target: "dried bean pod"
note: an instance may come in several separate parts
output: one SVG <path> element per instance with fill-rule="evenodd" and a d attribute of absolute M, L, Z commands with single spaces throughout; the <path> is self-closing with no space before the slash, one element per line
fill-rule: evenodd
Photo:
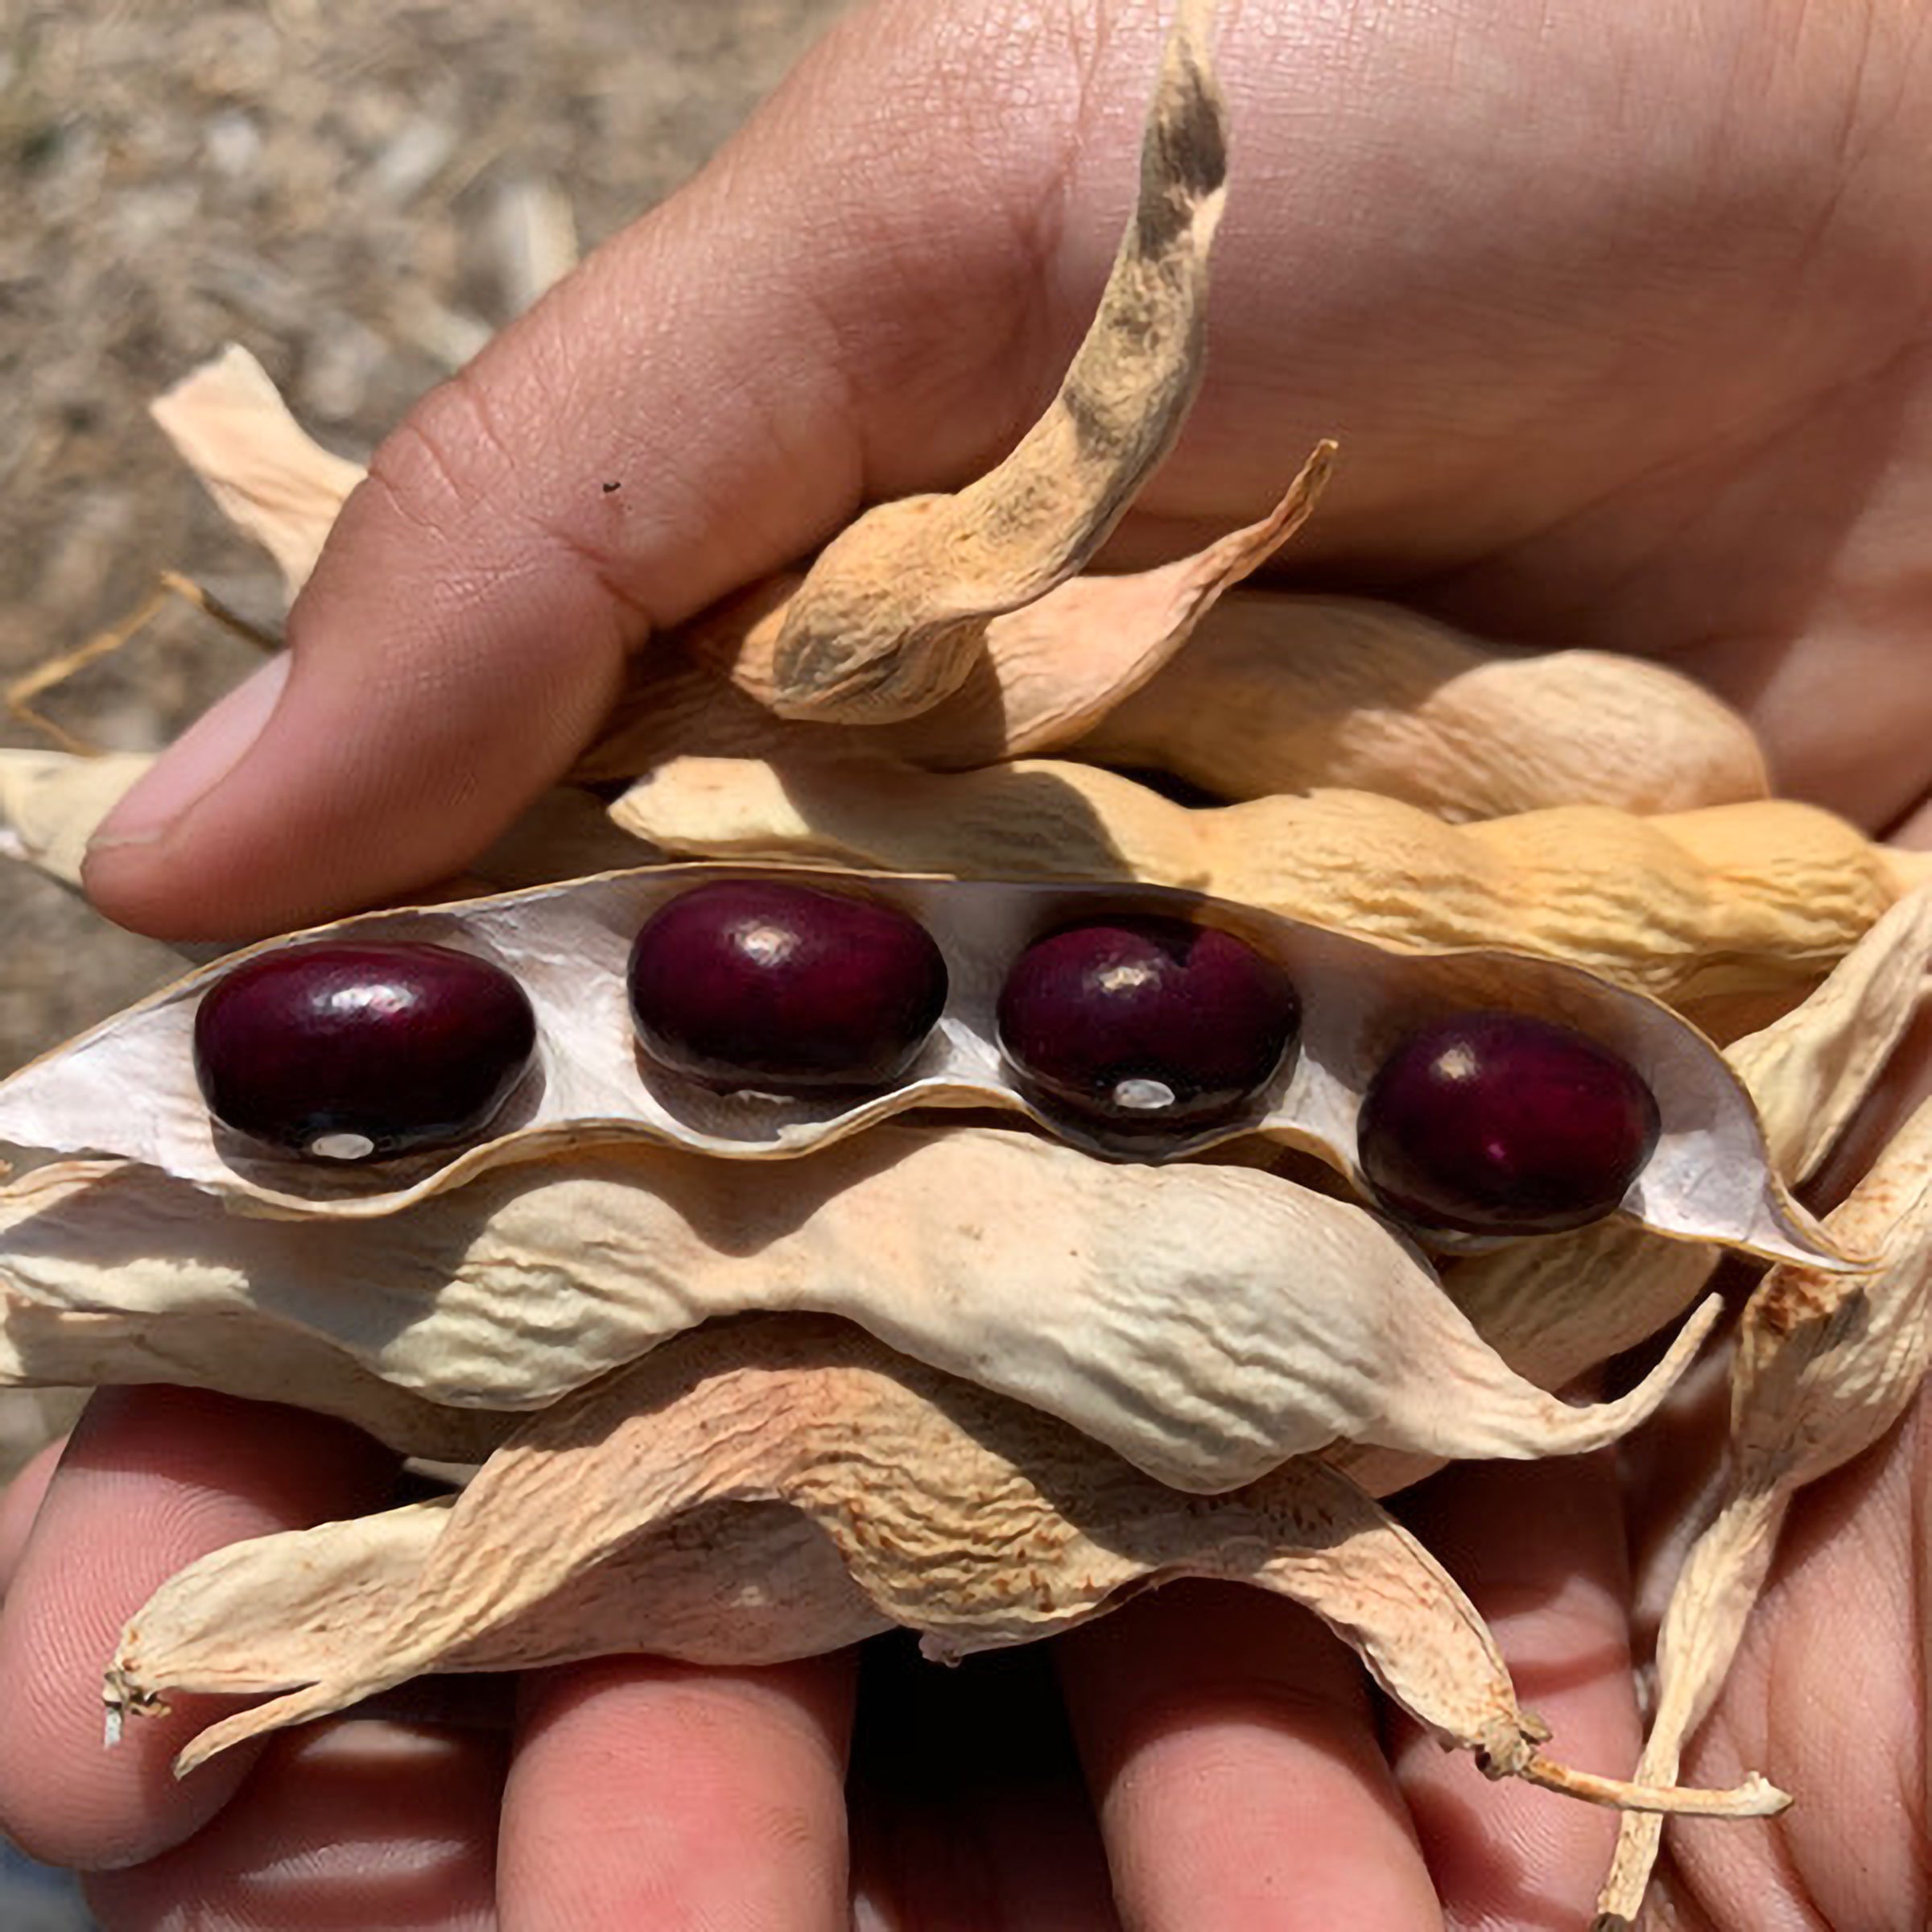
<path fill-rule="evenodd" d="M 1092 324 L 1051 407 L 1001 464 L 954 495 L 924 495 L 877 506 L 826 546 L 787 609 L 757 697 L 784 716 L 876 722 L 923 712 L 959 687 L 982 659 L 985 620 L 1032 602 L 1076 572 L 1098 549 L 1178 435 L 1199 384 L 1204 339 L 1208 258 L 1225 197 L 1226 157 L 1223 107 L 1208 56 L 1209 0 L 1179 0 L 1143 137 L 1138 200 Z"/>
<path fill-rule="evenodd" d="M 853 725 L 782 719 L 746 691 L 769 687 L 768 662 L 801 579 L 773 579 L 695 621 L 677 639 L 687 656 L 654 653 L 638 659 L 619 704 L 575 771 L 584 781 L 630 778 L 678 753 L 887 757 L 943 770 L 965 769 L 1067 744 L 1173 658 L 1228 586 L 1255 570 L 1301 526 L 1325 482 L 1332 445 L 1319 446 L 1269 516 L 1183 559 L 1138 574 L 1073 576 L 1030 603 L 986 620 L 978 661 L 960 687 L 928 711 L 890 724 Z"/>
<path fill-rule="evenodd" d="M 433 1404 L 497 1411 L 541 1408 L 704 1322 L 746 1311 L 813 1311 L 848 1319 L 900 1352 L 1060 1418 L 1177 1488 L 1223 1490 L 1343 1437 L 1443 1455 L 1508 1458 L 1581 1452 L 1619 1437 L 1653 1410 L 1707 1332 L 1715 1304 L 1700 1312 L 1647 1382 L 1617 1402 L 1577 1409 L 1513 1376 L 1468 1325 L 1416 1250 L 1370 1215 L 1272 1174 L 1203 1164 L 1153 1167 L 1101 1164 L 1029 1134 L 965 1127 L 886 1129 L 772 1170 L 751 1191 L 732 1166 L 663 1150 L 611 1148 L 493 1173 L 390 1218 L 297 1223 L 213 1214 L 196 1190 L 138 1165 L 43 1170 L 0 1192 L 0 1286 L 10 1304 L 118 1317 L 114 1335 L 89 1335 L 98 1379 L 153 1381 L 158 1357 L 175 1380 L 221 1389 L 264 1373 L 254 1354 L 286 1364 L 291 1401 L 340 1414 L 365 1401 L 361 1371 Z M 0 1352 L 0 1379 L 55 1381 L 73 1364 L 72 1338 L 25 1323 Z M 440 1418 L 402 1410 L 369 1426 L 442 1428 Z M 442 1435 L 394 1446 L 443 1454 Z M 332 1353 L 360 1373 L 335 1377 Z"/>
<path fill-rule="evenodd" d="M 483 1141 L 456 1154 L 429 1153 L 364 1168 L 328 1167 L 246 1141 L 213 1121 L 192 1077 L 189 1038 L 200 995 L 235 965 L 285 947 L 279 939 L 195 972 L 0 1084 L 0 1136 L 55 1151 L 119 1154 L 276 1212 L 345 1216 L 390 1212 L 497 1165 L 597 1140 L 638 1137 L 736 1158 L 799 1155 L 915 1106 L 997 1106 L 1024 1113 L 1076 1146 L 1146 1158 L 1149 1138 L 1075 1115 L 1049 1114 L 1009 1074 L 997 1043 L 995 1009 L 1004 976 L 1030 939 L 1072 919 L 1121 910 L 1121 897 L 1041 885 L 868 877 L 861 890 L 916 919 L 939 942 L 951 980 L 945 1013 L 923 1051 L 897 1085 L 876 1095 L 720 1093 L 633 1053 L 624 988 L 630 939 L 661 905 L 714 878 L 776 878 L 852 890 L 849 876 L 683 865 L 613 874 L 448 906 L 354 917 L 303 936 L 341 942 L 423 941 L 475 952 L 515 976 L 537 1010 L 540 1065 Z M 1657 1100 L 1662 1130 L 1656 1150 L 1624 1197 L 1623 1211 L 1657 1228 L 1776 1255 L 1821 1256 L 1808 1220 L 1771 1175 L 1747 1096 L 1707 1042 L 1662 1007 L 1553 961 L 1486 952 L 1415 955 L 1241 906 L 1146 891 L 1130 902 L 1137 910 L 1204 919 L 1245 939 L 1282 966 L 1302 999 L 1301 1046 L 1245 1112 L 1173 1137 L 1155 1150 L 1172 1156 L 1257 1130 L 1314 1154 L 1359 1181 L 1356 1113 L 1377 1065 L 1403 1033 L 1429 1017 L 1474 1007 L 1505 1007 L 1575 1026 L 1629 1061 Z"/>
<path fill-rule="evenodd" d="M 1922 1385 L 1932 1355 L 1932 1100 L 1908 1119 L 1868 1174 L 1827 1220 L 1853 1243 L 1882 1257 L 1868 1273 L 1828 1278 L 1794 1265 L 1773 1269 L 1751 1294 L 1742 1316 L 1732 1377 L 1730 1454 L 1723 1494 L 1677 1579 L 1658 1637 L 1657 1705 L 1639 1775 L 1674 1777 L 1682 1749 L 1715 1703 L 1770 1567 L 1779 1533 L 1795 1492 L 1861 1454 L 1893 1427 Z M 1629 1932 L 1638 1913 L 1661 1840 L 1658 1829 L 1624 1824 L 1599 1905 L 1596 1932 Z"/>
<path fill-rule="evenodd" d="M 1402 946 L 1494 946 L 1567 960 L 1672 1004 L 1737 991 L 1807 991 L 1909 886 L 1929 875 L 1926 857 L 1878 846 L 1829 812 L 1789 801 L 1765 801 L 1645 818 L 1596 807 L 1561 807 L 1456 827 L 1397 800 L 1340 791 L 1211 808 L 1186 808 L 1129 779 L 1088 766 L 1042 760 L 947 776 L 873 763 L 817 763 L 775 768 L 753 761 L 675 760 L 635 785 L 611 807 L 617 823 L 669 852 L 711 858 L 782 860 L 985 877 L 1139 881 L 1186 888 Z"/>
<path fill-rule="evenodd" d="M 63 752 L 0 749 L 0 856 L 26 865 L 60 883 L 78 889 L 86 844 L 113 806 L 155 762 L 151 753 L 127 753 L 88 758 Z M 463 881 L 444 881 L 445 896 L 469 898 L 637 865 L 663 857 L 655 848 L 614 825 L 597 794 L 575 786 L 559 786 L 539 796 L 500 837 L 474 859 Z M 209 956 L 206 947 L 178 947 L 191 957 Z"/>
<path fill-rule="evenodd" d="M 886 1621 L 920 1631 L 928 1654 L 945 1659 L 1038 1639 L 1102 1615 L 1128 1587 L 1189 1574 L 1242 1581 L 1302 1603 L 1353 1647 L 1386 1691 L 1447 1744 L 1472 1750 L 1492 1777 L 1513 1775 L 1596 1801 L 1741 1816 L 1781 1809 L 1783 1797 L 1755 1779 L 1730 1794 L 1649 1790 L 1571 1773 L 1538 1752 L 1546 1730 L 1520 1707 L 1493 1637 L 1451 1579 L 1410 1535 L 1332 1471 L 1300 1460 L 1209 1506 L 1174 1496 L 1072 1432 L 972 1386 L 916 1367 L 848 1329 L 790 1319 L 704 1332 L 535 1422 L 496 1455 L 448 1511 L 279 1537 L 217 1553 L 169 1584 L 130 1623 L 108 1677 L 110 1712 L 154 1708 L 161 1690 L 200 1686 L 295 1690 L 204 1731 L 176 1761 L 180 1773 L 250 1736 L 336 1710 L 423 1670 L 522 1667 L 614 1647 L 676 1650 L 695 1634 L 714 1659 L 736 1633 L 717 1576 L 749 1569 L 718 1517 L 724 1562 L 695 1572 L 714 1622 L 696 1624 L 689 1564 L 650 1565 L 654 1530 L 718 1502 L 786 1503 L 815 1526 L 852 1583 Z M 755 1629 L 787 1654 L 806 1631 L 824 1648 L 851 1641 L 859 1620 L 815 1573 L 793 1620 Z M 580 1592 L 615 1558 L 648 1590 Z M 244 1620 L 237 1643 L 211 1613 L 233 1606 Z M 338 1609 L 325 1620 L 312 1579 L 318 1571 Z M 287 1608 L 265 1628 L 262 1585 Z"/>
<path fill-rule="evenodd" d="M 1113 709 L 1073 749 L 1088 762 L 1164 770 L 1224 799 L 1249 799 L 1319 787 L 1360 789 L 1406 801 L 1453 820 L 1492 817 L 1558 805 L 1597 803 L 1648 814 L 1761 798 L 1770 789 L 1762 753 L 1745 720 L 1690 679 L 1662 664 L 1590 650 L 1528 652 L 1485 645 L 1397 605 L 1257 592 L 1223 601 L 1175 660 Z"/>

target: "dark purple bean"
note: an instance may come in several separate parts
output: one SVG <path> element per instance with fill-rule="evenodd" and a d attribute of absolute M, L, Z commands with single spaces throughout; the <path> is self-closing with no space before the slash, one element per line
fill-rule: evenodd
<path fill-rule="evenodd" d="M 319 942 L 268 952 L 233 969 L 203 996 L 195 1018 L 196 1075 L 212 1114 L 229 1128 L 284 1150 L 323 1160 L 378 1159 L 463 1141 L 481 1133 L 526 1072 L 535 1049 L 535 1022 L 526 995 L 503 970 L 476 956 L 430 943 Z"/>
<path fill-rule="evenodd" d="M 1050 1100 L 1120 1127 L 1187 1128 L 1236 1112 L 1269 1082 L 1296 1038 L 1301 1009 L 1294 987 L 1280 967 L 1231 934 L 1175 918 L 1129 915 L 1068 926 L 1033 943 L 1015 962 L 1000 995 L 998 1022 L 1001 1047 L 1022 1083 Z"/>
<path fill-rule="evenodd" d="M 948 983 L 943 958 L 929 934 L 907 914 L 877 901 L 786 882 L 720 881 L 696 887 L 667 903 L 645 923 L 633 947 L 628 973 L 631 1008 L 641 1045 L 652 1058 L 673 1070 L 717 1088 L 777 1090 L 885 1087 L 899 1076 L 916 1056 L 944 1007 Z"/>
<path fill-rule="evenodd" d="M 1624 1060 L 1589 1037 L 1569 1027 L 1502 1011 L 1473 1011 L 1442 1020 L 1410 1034 L 1384 1062 L 1365 1095 L 1357 1126 L 1363 1173 L 1381 1204 L 1394 1215 L 1426 1227 L 1478 1235 L 1555 1232 L 1582 1226 L 1613 1211 L 1650 1156 L 1660 1131 L 1658 1109 L 1648 1086 Z"/>

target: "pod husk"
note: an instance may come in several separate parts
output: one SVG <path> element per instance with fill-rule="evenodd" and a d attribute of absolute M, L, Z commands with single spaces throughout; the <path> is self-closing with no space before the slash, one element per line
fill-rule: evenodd
<path fill-rule="evenodd" d="M 1629 1223 L 1616 1220 L 1556 1236 L 1534 1237 L 1448 1261 L 1443 1274 L 1445 1290 L 1509 1366 L 1542 1387 L 1562 1390 L 1601 1363 L 1647 1340 L 1684 1314 L 1707 1288 L 1720 1257 L 1715 1248 L 1662 1240 Z M 1798 1186 L 1815 1176 L 1847 1125 L 1870 1096 L 1926 999 L 1927 958 L 1932 955 L 1932 890 L 1919 888 L 1888 913 L 1802 1007 L 1726 1051 L 1761 1113 L 1773 1166 Z M 1439 1462 L 1380 1448 L 1343 1445 L 1331 1457 L 1373 1494 L 1388 1494 L 1431 1474 Z"/>
<path fill-rule="evenodd" d="M 89 1337 L 101 1380 L 151 1381 L 159 1349 L 175 1379 L 217 1388 L 261 1371 L 236 1359 L 254 1348 L 287 1354 L 292 1401 L 344 1414 L 364 1397 L 359 1374 L 331 1381 L 330 1352 L 431 1404 L 499 1411 L 543 1408 L 704 1322 L 749 1311 L 825 1313 L 850 1320 L 903 1353 L 1060 1418 L 1166 1484 L 1195 1492 L 1237 1488 L 1291 1455 L 1348 1438 L 1439 1455 L 1509 1458 L 1583 1451 L 1616 1439 L 1650 1413 L 1708 1332 L 1715 1304 L 1699 1311 L 1647 1381 L 1616 1402 L 1575 1408 L 1511 1373 L 1451 1302 L 1421 1253 L 1375 1216 L 1274 1174 L 1208 1164 L 1104 1165 L 1025 1133 L 891 1127 L 766 1170 L 754 1190 L 733 1165 L 647 1146 L 590 1150 L 490 1173 L 394 1217 L 296 1223 L 213 1213 L 193 1187 L 135 1164 L 38 1169 L 0 1192 L 0 1377 L 31 1382 L 64 1380 L 74 1356 L 57 1332 L 37 1360 L 34 1325 L 10 1319 L 16 1306 L 122 1317 L 126 1327 Z M 424 1419 L 407 1411 L 357 1417 L 403 1450 L 442 1455 L 445 1441 L 389 1433 Z"/>
<path fill-rule="evenodd" d="M 667 852 L 696 858 L 780 861 L 974 877 L 1150 883 L 1179 887 L 1412 948 L 1487 946 L 1563 959 L 1670 1004 L 1765 990 L 1802 997 L 1932 863 L 1877 844 L 1829 812 L 1789 801 L 1764 801 L 1645 818 L 1596 807 L 1568 807 L 1454 827 L 1400 801 L 1339 791 L 1216 807 L 1185 807 L 1125 777 L 1061 761 L 1027 761 L 968 774 L 936 774 L 868 761 L 771 766 L 753 761 L 681 758 L 641 779 L 611 807 L 617 823 Z"/>
<path fill-rule="evenodd" d="M 953 495 L 923 495 L 879 505 L 832 539 L 815 560 L 786 611 L 766 671 L 758 664 L 753 695 L 782 716 L 879 722 L 925 711 L 960 687 L 983 659 L 986 620 L 1033 602 L 1074 574 L 1094 555 L 1179 434 L 1201 378 L 1209 253 L 1226 197 L 1224 111 L 1208 56 L 1209 0 L 1179 0 L 1146 125 L 1137 202 L 1090 327 L 1051 405 L 1003 462 Z"/>
<path fill-rule="evenodd" d="M 1102 1615 L 1127 1589 L 1184 1574 L 1237 1579 L 1302 1603 L 1351 1645 L 1386 1691 L 1446 1744 L 1472 1751 L 1490 1776 L 1519 1776 L 1596 1801 L 1752 1816 L 1781 1808 L 1785 1797 L 1755 1777 L 1731 1794 L 1653 1790 L 1572 1773 L 1538 1751 L 1548 1731 L 1519 1707 L 1501 1655 L 1476 1611 L 1421 1545 L 1335 1472 L 1302 1461 L 1209 1506 L 1173 1496 L 1074 1433 L 966 1383 L 921 1369 L 848 1328 L 793 1319 L 708 1330 L 531 1422 L 444 1512 L 419 1508 L 382 1528 L 341 1525 L 222 1551 L 171 1581 L 128 1626 L 108 1678 L 111 1719 L 190 1681 L 290 1693 L 205 1729 L 176 1761 L 182 1773 L 248 1736 L 337 1709 L 426 1669 L 517 1667 L 625 1645 L 679 1653 L 694 1632 L 714 1659 L 730 1637 L 732 1611 L 715 1591 L 719 1575 L 753 1573 L 721 1523 L 724 1561 L 696 1578 L 711 1623 L 691 1616 L 689 1566 L 651 1573 L 652 1530 L 719 1501 L 788 1504 L 822 1532 L 833 1564 L 793 1583 L 792 1617 L 766 1628 L 785 1643 L 811 1630 L 824 1648 L 852 1640 L 861 1621 L 832 1574 L 840 1568 L 886 1621 L 920 1631 L 927 1654 L 946 1659 L 1035 1640 Z M 222 1608 L 246 1618 L 262 1657 L 244 1675 Z M 270 1586 L 297 1584 L 277 1625 L 261 1627 L 262 1556 Z M 613 1558 L 624 1558 L 624 1592 L 580 1591 Z M 212 1624 L 224 1633 L 215 1657 L 196 1657 Z M 324 1623 L 311 1579 L 320 1571 L 331 1610 Z"/>

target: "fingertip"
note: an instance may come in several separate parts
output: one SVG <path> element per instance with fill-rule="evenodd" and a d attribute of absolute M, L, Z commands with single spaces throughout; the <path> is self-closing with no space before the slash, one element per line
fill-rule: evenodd
<path fill-rule="evenodd" d="M 0 1828 L 31 1854 L 52 1864 L 85 1869 L 128 1866 L 181 1842 L 221 1808 L 247 1773 L 254 1752 L 233 1752 L 181 1781 L 172 1777 L 172 1757 L 193 1733 L 235 1707 L 227 1699 L 180 1698 L 166 1715 L 130 1724 L 118 1748 L 105 1750 L 102 1675 L 125 1623 L 164 1579 L 210 1550 L 238 1539 L 356 1512 L 381 1501 L 394 1463 L 389 1453 L 347 1426 L 299 1412 L 200 1393 L 144 1389 L 110 1392 L 89 1405 L 52 1481 L 0 1617 L 0 1683 L 33 1686 L 33 1695 L 0 1700 Z"/>

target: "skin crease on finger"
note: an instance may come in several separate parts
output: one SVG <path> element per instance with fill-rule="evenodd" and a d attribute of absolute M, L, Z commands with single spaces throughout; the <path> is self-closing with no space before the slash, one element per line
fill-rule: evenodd
<path fill-rule="evenodd" d="M 1144 497 L 1140 541 L 1242 522 L 1272 501 L 1290 452 L 1335 433 L 1344 468 L 1293 559 L 1302 576 L 1405 592 L 1502 636 L 1674 653 L 1758 712 L 1786 786 L 1882 824 L 1927 786 L 1923 738 L 1889 694 L 1932 602 L 1913 540 L 1932 509 L 1932 385 L 1921 349 L 1932 287 L 1932 192 L 1914 140 L 1932 80 L 1907 0 L 1826 10 L 1789 0 L 1721 0 L 1685 20 L 1664 0 L 1592 15 L 1588 31 L 1559 33 L 1522 0 L 1464 0 L 1456 6 L 1228 6 L 1220 33 L 1240 181 L 1217 252 L 1208 383 L 1180 451 Z M 1131 154 L 1155 46 L 1151 10 L 897 4 L 853 15 L 699 182 L 601 254 L 385 444 L 291 622 L 296 668 L 261 739 L 172 828 L 96 852 L 89 888 L 115 917 L 176 937 L 283 927 L 455 869 L 572 757 L 611 695 L 626 649 L 827 535 L 868 498 L 956 482 L 986 468 L 1044 401 L 1089 313 L 1132 192 Z M 609 497 L 584 481 L 614 474 L 634 485 Z"/>

